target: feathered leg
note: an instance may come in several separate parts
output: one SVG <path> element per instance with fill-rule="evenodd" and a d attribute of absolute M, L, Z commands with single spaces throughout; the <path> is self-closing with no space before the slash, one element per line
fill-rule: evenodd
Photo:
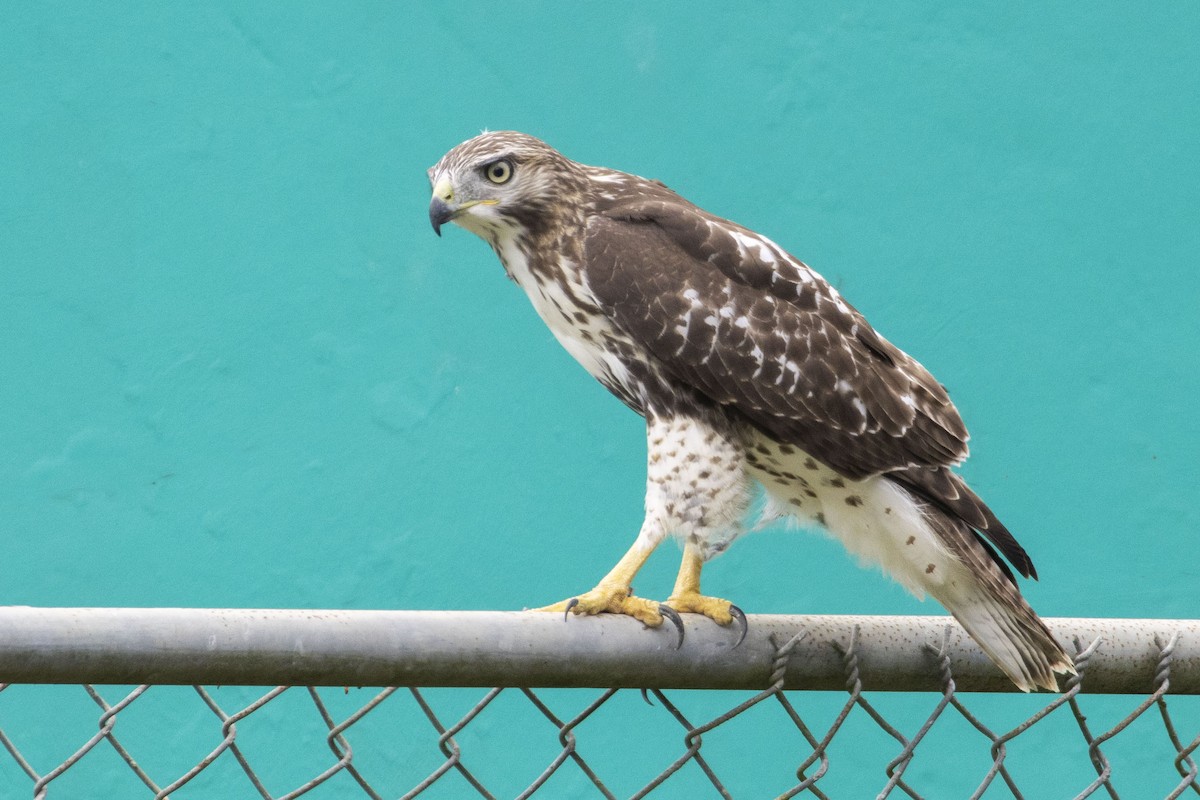
<path fill-rule="evenodd" d="M 744 636 L 745 616 L 723 599 L 702 597 L 699 592 L 700 571 L 704 558 L 720 552 L 741 532 L 740 522 L 749 507 L 750 483 L 743 470 L 741 446 L 723 413 L 690 405 L 681 397 L 679 407 L 647 414 L 648 462 L 644 523 L 633 546 L 593 590 L 539 610 L 579 614 L 618 613 L 634 617 L 650 627 L 660 626 L 665 616 L 683 630 L 676 611 L 699 612 L 725 626 L 738 619 Z M 670 534 L 684 542 L 684 558 L 671 600 L 661 604 L 632 595 L 632 579 L 657 545 Z"/>

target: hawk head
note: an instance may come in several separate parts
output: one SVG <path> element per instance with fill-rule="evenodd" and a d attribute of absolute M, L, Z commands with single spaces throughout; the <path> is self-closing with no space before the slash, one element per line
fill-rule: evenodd
<path fill-rule="evenodd" d="M 432 191 L 430 221 L 437 234 L 445 222 L 452 222 L 493 243 L 507 233 L 534 233 L 548 226 L 573 204 L 577 206 L 583 182 L 579 167 L 537 138 L 519 132 L 502 131 L 484 133 L 453 148 L 428 170 Z"/>

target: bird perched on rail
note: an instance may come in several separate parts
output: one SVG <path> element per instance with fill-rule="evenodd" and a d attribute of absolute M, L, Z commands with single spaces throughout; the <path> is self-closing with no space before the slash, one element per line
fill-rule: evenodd
<path fill-rule="evenodd" d="M 594 589 L 543 609 L 578 614 L 618 613 L 655 627 L 688 611 L 745 629 L 745 617 L 734 604 L 700 593 L 701 567 L 747 530 L 757 484 L 765 488 L 768 515 L 788 515 L 829 532 L 863 561 L 874 562 L 917 597 L 932 596 L 945 606 L 1020 689 L 1058 689 L 1054 673 L 1074 673 L 1071 660 L 1021 595 L 1003 555 L 1023 577 L 1037 577 L 1029 556 L 980 498 L 949 468 L 967 457 L 967 430 L 945 390 L 919 363 L 886 340 L 823 278 L 768 238 L 700 209 L 655 180 L 573 162 L 537 138 L 517 132 L 486 132 L 450 150 L 428 173 L 432 188 L 430 218 L 435 231 L 450 221 L 485 239 L 560 343 L 602 384 L 646 419 L 649 457 L 644 522 L 631 548 Z M 667 535 L 682 542 L 683 561 L 671 596 L 661 604 L 631 594 L 633 576 Z"/>

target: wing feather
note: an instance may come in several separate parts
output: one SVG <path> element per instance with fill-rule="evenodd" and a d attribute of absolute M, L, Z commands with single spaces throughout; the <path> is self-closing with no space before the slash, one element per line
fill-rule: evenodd
<path fill-rule="evenodd" d="M 885 340 L 817 274 L 765 238 L 705 212 L 674 195 L 613 206 L 588 221 L 585 262 L 589 285 L 610 318 L 656 357 L 667 373 L 733 410 L 783 442 L 796 445 L 853 479 L 914 467 L 939 467 L 957 463 L 967 456 L 967 431 L 944 390 L 921 365 Z"/>

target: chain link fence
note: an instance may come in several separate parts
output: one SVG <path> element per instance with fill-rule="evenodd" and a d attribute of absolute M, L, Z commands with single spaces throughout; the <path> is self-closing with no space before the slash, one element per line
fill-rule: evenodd
<path fill-rule="evenodd" d="M 0 609 L 0 696 L 0 797 L 228 798 L 640 797 L 1121 797 L 1178 797 L 1200 791 L 1195 752 L 1200 740 L 1200 649 L 1195 620 L 1047 620 L 1075 657 L 1078 671 L 1057 694 L 1023 695 L 1012 688 L 955 624 L 938 617 L 750 617 L 750 636 L 737 648 L 729 631 L 689 619 L 683 648 L 675 649 L 673 635 L 614 618 L 579 619 L 532 613 L 340 612 L 136 609 Z"/>

